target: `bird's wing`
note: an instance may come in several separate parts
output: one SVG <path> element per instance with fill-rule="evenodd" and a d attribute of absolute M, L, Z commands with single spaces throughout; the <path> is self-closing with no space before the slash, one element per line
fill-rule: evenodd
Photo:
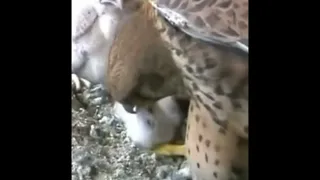
<path fill-rule="evenodd" d="M 72 38 L 74 39 L 72 40 L 77 40 L 78 38 L 82 36 L 92 28 L 95 22 L 98 18 L 98 14 L 94 8 L 93 6 L 86 6 L 81 10 L 76 19 L 75 26 L 75 30 Z"/>
<path fill-rule="evenodd" d="M 234 46 L 248 52 L 248 0 L 148 0 L 165 18 L 183 31 L 191 36 L 208 42 Z"/>

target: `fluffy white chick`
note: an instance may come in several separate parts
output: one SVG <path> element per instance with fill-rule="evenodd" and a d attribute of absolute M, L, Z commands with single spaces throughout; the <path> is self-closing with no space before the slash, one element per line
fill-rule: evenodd
<path fill-rule="evenodd" d="M 141 108 L 137 109 L 135 113 L 130 113 L 124 109 L 121 103 L 117 102 L 114 105 L 114 109 L 115 115 L 125 123 L 127 135 L 133 142 L 137 147 L 141 148 L 150 149 L 157 145 L 167 143 L 173 139 L 176 133 L 177 129 L 180 125 L 183 119 L 182 113 L 177 103 L 171 95 L 170 97 L 166 97 L 156 102 L 153 107 L 149 110 Z"/>
<path fill-rule="evenodd" d="M 72 0 L 72 72 L 81 78 L 87 79 L 89 81 L 93 84 L 104 84 L 104 71 L 106 70 L 105 63 L 106 61 L 116 32 L 118 19 L 121 14 L 119 8 L 115 8 L 113 4 L 109 3 L 103 4 L 98 0 Z"/>

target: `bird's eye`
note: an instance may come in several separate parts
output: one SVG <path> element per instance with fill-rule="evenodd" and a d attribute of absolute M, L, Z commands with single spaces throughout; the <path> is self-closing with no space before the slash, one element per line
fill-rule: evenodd
<path fill-rule="evenodd" d="M 153 110 L 150 106 L 149 108 L 148 106 L 147 111 L 152 114 L 153 112 Z"/>
<path fill-rule="evenodd" d="M 146 119 L 146 121 L 147 125 L 151 128 L 154 128 L 155 127 L 155 123 L 150 119 Z"/>

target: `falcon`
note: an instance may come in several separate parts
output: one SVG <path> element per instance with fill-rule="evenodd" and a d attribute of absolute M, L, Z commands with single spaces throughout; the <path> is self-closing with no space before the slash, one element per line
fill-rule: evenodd
<path fill-rule="evenodd" d="M 232 169 L 236 166 L 248 172 L 248 148 L 244 151 L 239 147 L 248 146 L 248 11 L 248 0 L 135 0 L 104 0 L 104 4 L 111 1 L 120 9 L 131 9 L 133 13 L 125 25 L 120 28 L 113 42 L 109 55 L 105 81 L 112 97 L 116 100 L 132 107 L 137 106 L 147 106 L 166 96 L 175 95 L 190 99 L 190 103 L 187 120 L 187 129 L 185 141 L 185 153 L 191 168 L 194 179 L 215 180 L 229 180 L 232 176 Z M 150 56 L 150 51 L 156 51 L 159 55 L 154 57 Z M 170 57 L 165 58 L 165 49 L 170 52 Z M 165 47 L 162 53 L 158 52 L 159 47 Z"/>

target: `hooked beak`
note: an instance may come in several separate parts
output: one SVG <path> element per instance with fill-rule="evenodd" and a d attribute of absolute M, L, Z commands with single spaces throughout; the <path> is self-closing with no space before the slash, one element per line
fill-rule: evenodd
<path fill-rule="evenodd" d="M 100 4 L 112 4 L 118 8 L 122 10 L 123 8 L 123 0 L 99 0 L 100 2 Z"/>
<path fill-rule="evenodd" d="M 123 108 L 128 112 L 132 114 L 136 114 L 137 112 L 137 107 L 133 105 L 129 104 L 122 104 Z"/>

